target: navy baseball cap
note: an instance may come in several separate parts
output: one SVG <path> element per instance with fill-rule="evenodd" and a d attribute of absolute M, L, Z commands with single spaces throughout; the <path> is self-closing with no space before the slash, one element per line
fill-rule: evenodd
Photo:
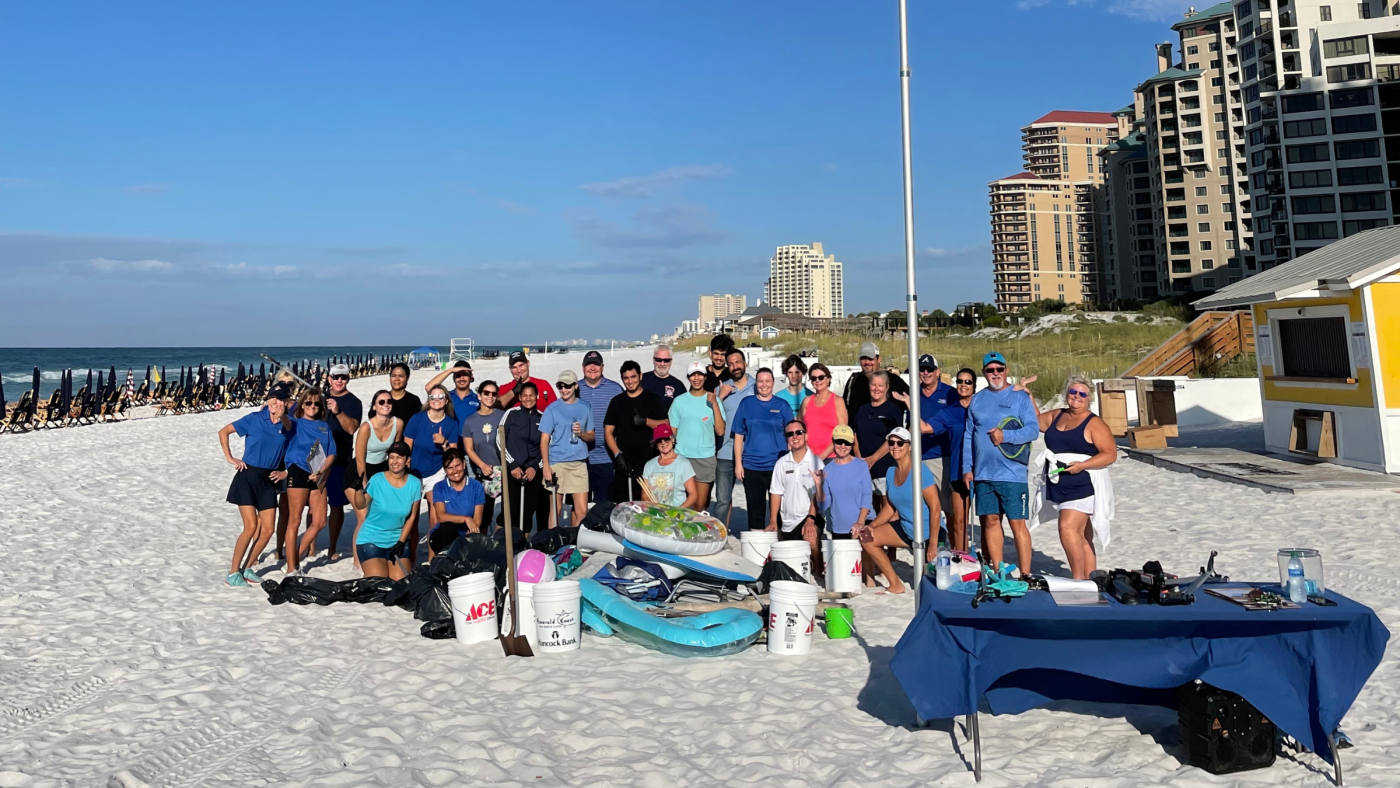
<path fill-rule="evenodd" d="M 603 358 L 598 351 L 588 351 L 583 358 L 582 366 L 595 365 L 603 366 Z"/>
<path fill-rule="evenodd" d="M 1006 367 L 1007 363 L 1002 353 L 996 352 L 995 350 L 984 355 L 983 361 L 982 365 L 984 369 L 993 362 L 997 362 Z"/>
<path fill-rule="evenodd" d="M 935 370 L 939 368 L 939 364 L 936 358 L 930 354 L 924 354 L 919 357 L 919 363 L 918 365 L 920 370 Z"/>
<path fill-rule="evenodd" d="M 528 361 L 527 355 L 522 351 L 515 351 L 510 354 L 508 361 L 509 365 L 514 365 L 514 364 Z"/>

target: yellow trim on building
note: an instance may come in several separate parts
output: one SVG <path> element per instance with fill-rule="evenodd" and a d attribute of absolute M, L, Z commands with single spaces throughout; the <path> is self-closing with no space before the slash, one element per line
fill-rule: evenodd
<path fill-rule="evenodd" d="M 1371 375 L 1377 360 L 1371 359 L 1372 367 L 1363 367 L 1356 371 L 1356 383 L 1324 387 L 1282 384 L 1265 379 L 1275 373 L 1272 365 L 1261 365 L 1263 398 L 1267 401 L 1365 408 L 1375 408 Z M 1365 322 L 1361 293 L 1357 291 L 1348 296 L 1321 298 L 1290 299 L 1253 305 L 1255 326 L 1269 325 L 1268 311 L 1326 306 L 1343 305 L 1348 306 L 1349 320 L 1355 322 Z M 1394 333 L 1395 342 L 1400 343 L 1400 316 L 1396 316 L 1397 326 Z M 1277 338 L 1271 332 L 1272 353 L 1278 353 Z M 1396 307 L 1400 310 L 1400 292 L 1397 293 Z M 1378 317 L 1382 309 L 1377 303 L 1376 310 Z M 1387 355 L 1384 345 L 1381 351 L 1383 357 Z"/>
<path fill-rule="evenodd" d="M 1374 329 L 1379 358 L 1372 360 L 1378 366 L 1385 393 L 1385 404 L 1388 409 L 1400 409 L 1400 283 L 1380 282 L 1369 285 L 1375 321 Z"/>

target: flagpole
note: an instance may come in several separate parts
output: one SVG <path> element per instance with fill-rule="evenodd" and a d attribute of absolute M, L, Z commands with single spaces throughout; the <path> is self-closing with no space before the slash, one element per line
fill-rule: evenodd
<path fill-rule="evenodd" d="M 915 570 L 912 596 L 916 612 L 919 608 L 922 581 L 925 569 L 925 543 L 923 523 L 922 440 L 920 417 L 920 384 L 918 376 L 918 318 L 916 284 L 909 84 L 911 78 L 908 55 L 907 30 L 907 0 L 899 0 L 900 52 L 900 78 L 902 122 L 903 182 L 908 351 L 910 448 L 912 465 L 913 510 L 911 514 L 914 528 L 913 563 Z"/>

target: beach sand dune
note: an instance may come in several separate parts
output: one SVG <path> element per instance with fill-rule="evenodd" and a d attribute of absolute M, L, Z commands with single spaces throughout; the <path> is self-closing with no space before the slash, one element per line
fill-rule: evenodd
<path fill-rule="evenodd" d="M 854 601 L 858 638 L 818 642 L 805 659 L 782 659 L 758 649 L 720 660 L 684 660 L 588 635 L 580 653 L 507 660 L 495 642 L 472 647 L 421 638 L 411 614 L 378 605 L 269 606 L 262 591 L 222 585 L 239 519 L 223 498 L 232 472 L 218 452 L 215 431 L 243 412 L 200 414 L 0 438 L 0 786 L 403 786 L 407 785 L 812 786 L 972 786 L 960 722 L 920 728 L 887 666 L 912 609 L 908 598 L 866 595 Z M 1400 498 L 1276 497 L 1125 460 L 1114 469 L 1121 504 L 1106 565 L 1136 566 L 1153 557 L 1179 573 L 1193 570 L 1216 548 L 1221 570 L 1237 578 L 1273 578 L 1278 546 L 1317 546 L 1326 556 L 1329 585 L 1375 607 L 1388 627 L 1400 622 Z M 1315 756 L 1283 757 L 1273 769 L 1218 779 L 1181 764 L 1175 744 L 1175 715 L 1159 708 L 1072 705 L 983 720 L 986 786 L 1323 786 L 1331 771 Z M 1347 757 L 1349 786 L 1395 785 L 1400 674 L 1390 653 L 1345 720 L 1358 748 Z M 1063 572 L 1063 556 L 1052 531 L 1038 530 L 1037 569 Z M 539 358 L 534 373 L 551 381 L 563 363 L 578 368 L 576 355 Z M 349 560 L 311 570 L 320 577 L 349 578 Z M 504 360 L 483 364 L 478 378 L 504 376 Z M 381 381 L 361 379 L 353 387 L 365 398 Z M 609 378 L 626 355 L 608 357 Z"/>

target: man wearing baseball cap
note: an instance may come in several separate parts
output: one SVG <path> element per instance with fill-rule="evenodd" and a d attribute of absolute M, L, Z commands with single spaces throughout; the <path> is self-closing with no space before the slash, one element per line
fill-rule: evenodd
<path fill-rule="evenodd" d="M 919 357 L 919 384 L 922 457 L 930 467 L 934 468 L 940 481 L 939 496 L 944 512 L 951 512 L 952 485 L 956 477 L 960 477 L 959 468 L 945 468 L 945 459 L 951 452 L 948 433 L 935 435 L 931 425 L 938 412 L 947 406 L 950 398 L 956 400 L 957 394 L 953 387 L 941 381 L 939 362 L 932 354 L 924 354 Z"/>
<path fill-rule="evenodd" d="M 460 358 L 451 366 L 429 380 L 424 387 L 425 392 L 431 393 L 432 389 L 441 384 L 450 375 L 453 380 L 453 388 L 448 392 L 458 419 L 462 418 L 478 409 L 480 404 L 479 398 L 472 388 L 474 374 L 470 362 Z"/>
<path fill-rule="evenodd" d="M 1028 508 L 1028 468 L 1031 444 L 1039 435 L 1038 415 L 1031 398 L 1007 385 L 1007 362 L 1001 353 L 993 351 L 983 357 L 983 373 L 988 385 L 973 396 L 968 407 L 967 426 L 963 436 L 962 473 L 964 482 L 973 493 L 973 502 L 981 523 L 983 545 L 994 565 L 1002 561 L 1004 533 L 1001 523 L 1003 518 L 1009 520 L 1015 544 L 1018 565 L 1022 575 L 1029 575 L 1032 554 L 1031 536 L 1027 526 Z"/>
<path fill-rule="evenodd" d="M 582 364 L 583 379 L 578 386 L 578 399 L 591 409 L 594 425 L 604 425 L 608 407 L 613 398 L 624 392 L 620 383 L 603 377 L 604 360 L 599 351 L 588 351 L 584 356 Z M 587 469 L 590 495 L 595 503 L 610 499 L 614 473 L 614 466 L 602 430 L 595 430 L 595 437 L 588 441 Z"/>
<path fill-rule="evenodd" d="M 847 380 L 843 397 L 849 415 L 859 412 L 860 407 L 870 402 L 871 398 L 869 387 L 870 375 L 879 370 L 883 369 L 879 347 L 874 342 L 866 342 L 861 345 L 859 361 L 863 374 L 853 374 Z M 897 371 L 891 368 L 885 371 L 890 373 L 890 381 L 889 396 L 894 400 L 907 406 L 909 387 Z"/>
<path fill-rule="evenodd" d="M 344 489 L 344 470 L 353 461 L 354 435 L 363 417 L 363 402 L 348 390 L 350 368 L 342 363 L 333 365 L 329 370 L 329 391 L 325 396 L 327 414 L 336 450 L 327 479 L 326 488 L 329 511 L 327 520 L 328 530 L 328 554 L 330 561 L 338 558 L 338 542 L 344 523 L 344 507 L 350 504 Z"/>
<path fill-rule="evenodd" d="M 513 380 L 499 387 L 498 408 L 508 409 L 517 404 L 515 389 L 518 385 L 528 381 L 535 384 L 538 394 L 536 410 L 542 412 L 552 403 L 559 398 L 551 384 L 540 378 L 531 377 L 528 356 L 522 349 L 511 353 L 508 360 L 508 366 Z"/>

